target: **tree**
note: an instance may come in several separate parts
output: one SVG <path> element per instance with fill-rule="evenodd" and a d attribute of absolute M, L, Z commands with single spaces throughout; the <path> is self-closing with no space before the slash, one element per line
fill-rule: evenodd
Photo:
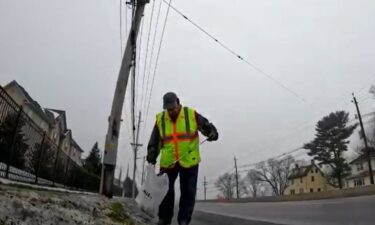
<path fill-rule="evenodd" d="M 250 170 L 246 175 L 244 179 L 244 182 L 248 185 L 246 185 L 249 192 L 251 193 L 252 197 L 256 198 L 258 195 L 259 190 L 262 183 L 258 178 L 257 171 L 255 170 Z"/>
<path fill-rule="evenodd" d="M 16 125 L 18 114 L 16 113 L 8 113 L 4 120 L 0 122 L 0 161 L 7 163 L 11 154 L 12 158 L 10 162 L 10 165 L 14 166 L 20 169 L 23 169 L 25 165 L 25 154 L 29 147 L 27 143 L 28 139 L 26 138 L 24 133 L 22 132 L 22 128 L 25 124 L 25 120 L 21 116 L 19 120 L 18 126 Z M 14 133 L 16 126 L 17 130 L 15 134 L 15 140 L 13 148 L 13 152 L 11 153 L 13 142 Z"/>
<path fill-rule="evenodd" d="M 219 177 L 215 183 L 215 187 L 219 190 L 221 196 L 225 199 L 230 199 L 234 198 L 235 195 L 236 197 L 236 177 L 235 173 L 225 173 L 225 174 Z M 242 180 L 240 176 L 238 179 L 238 183 L 239 197 L 246 195 L 248 192 L 246 188 L 246 185 L 243 178 Z"/>
<path fill-rule="evenodd" d="M 100 176 L 101 172 L 101 159 L 100 150 L 98 147 L 98 143 L 96 142 L 92 148 L 89 154 L 85 160 L 84 161 L 84 168 L 90 173 Z"/>
<path fill-rule="evenodd" d="M 368 124 L 365 125 L 369 125 L 368 126 L 365 132 L 366 132 L 367 142 L 368 140 L 368 145 L 372 147 L 375 147 L 375 112 L 372 112 L 372 113 L 365 115 L 361 116 L 364 117 L 370 115 L 371 117 L 371 119 Z M 374 99 L 375 99 L 375 87 L 373 84 L 370 88 L 369 93 L 372 94 Z M 363 135 L 361 130 L 360 129 L 359 134 L 360 138 L 363 139 Z M 362 146 L 361 149 L 362 150 L 357 153 L 362 154 L 363 154 L 363 151 L 364 147 L 361 143 Z"/>
<path fill-rule="evenodd" d="M 304 149 L 309 150 L 308 155 L 313 156 L 314 160 L 318 161 L 320 165 L 326 165 L 330 167 L 332 172 L 331 171 L 330 177 L 334 180 L 333 185 L 338 186 L 341 190 L 342 186 L 342 179 L 347 173 L 350 169 L 348 164 L 346 160 L 343 155 L 343 152 L 347 151 L 349 142 L 347 139 L 351 136 L 353 132 L 356 128 L 358 124 L 350 125 L 346 124 L 348 123 L 349 113 L 342 111 L 338 111 L 329 114 L 329 115 L 322 118 L 317 124 L 315 128 L 316 132 L 314 140 L 304 145 Z"/>
<path fill-rule="evenodd" d="M 273 192 L 276 196 L 283 195 L 288 185 L 288 179 L 290 172 L 290 168 L 293 162 L 294 162 L 294 158 L 290 156 L 286 157 L 286 158 L 279 160 L 274 159 L 270 159 L 266 162 L 261 163 L 256 167 L 255 174 L 256 179 L 261 182 L 265 182 L 269 184 L 272 188 Z"/>
<path fill-rule="evenodd" d="M 233 198 L 235 193 L 236 183 L 235 174 L 233 173 L 225 173 L 225 174 L 219 177 L 215 183 L 215 185 L 218 189 L 223 197 L 226 199 L 231 199 Z"/>

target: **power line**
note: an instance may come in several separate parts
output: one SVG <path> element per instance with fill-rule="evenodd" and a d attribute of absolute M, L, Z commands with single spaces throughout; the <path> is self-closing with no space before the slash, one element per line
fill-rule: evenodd
<path fill-rule="evenodd" d="M 156 38 L 157 34 L 157 30 L 159 23 L 160 14 L 162 6 L 162 1 L 160 1 L 159 7 L 156 19 L 156 24 L 153 37 L 150 59 L 148 67 L 149 68 L 147 77 L 146 90 L 146 96 L 147 96 L 149 84 L 149 79 L 152 69 L 152 64 L 154 53 Z M 147 124 L 148 114 L 146 114 L 146 117 L 145 122 L 143 126 L 143 132 L 144 132 L 143 136 L 145 139 L 146 132 L 145 128 Z M 142 103 L 142 107 L 146 110 L 146 103 L 147 99 L 145 99 L 144 102 L 144 107 Z"/>
<path fill-rule="evenodd" d="M 160 14 L 162 6 L 162 1 L 160 0 L 159 7 L 157 15 L 155 28 L 154 31 L 151 51 L 150 58 L 148 66 L 149 69 L 147 74 L 146 91 L 145 97 L 146 95 L 145 104 L 147 100 L 148 89 L 149 85 L 150 76 L 152 69 L 152 64 L 154 53 L 156 38 L 157 34 L 157 30 L 159 23 Z M 145 106 L 146 108 L 146 105 Z"/>
<path fill-rule="evenodd" d="M 293 149 L 289 151 L 283 153 L 274 157 L 269 158 L 264 160 L 253 163 L 251 163 L 243 165 L 238 166 L 238 168 L 241 168 L 254 166 L 260 163 L 265 162 L 271 159 L 277 159 L 282 157 L 287 156 L 298 151 L 304 150 L 303 147 L 299 147 L 294 149 Z"/>
<path fill-rule="evenodd" d="M 254 167 L 271 159 L 276 159 L 276 157 L 272 157 L 274 158 L 265 159 L 267 160 L 260 161 L 256 163 L 249 164 L 245 167 Z M 304 155 L 306 155 L 306 152 L 301 152 L 293 156 L 294 159 L 296 159 Z M 284 155 L 284 158 L 282 159 L 280 159 L 280 161 L 284 161 L 289 159 L 288 155 L 289 156 L 290 156 L 294 153 L 296 152 L 294 152 L 287 155 Z M 245 170 L 240 170 L 239 173 L 247 172 L 253 169 L 243 169 Z"/>
<path fill-rule="evenodd" d="M 150 23 L 148 33 L 145 57 L 144 69 L 143 70 L 142 87 L 141 103 L 141 107 L 143 106 L 144 96 L 144 87 L 146 71 L 147 62 L 149 50 L 150 40 L 151 33 L 152 27 L 153 18 L 155 6 L 155 1 L 153 1 L 153 2 L 150 19 Z"/>
<path fill-rule="evenodd" d="M 302 147 L 298 147 L 300 148 L 296 148 L 289 151 L 281 154 L 277 156 L 269 158 L 268 159 L 253 163 L 242 165 L 237 167 L 240 168 L 249 167 L 258 165 L 260 163 L 265 162 L 271 159 L 275 159 L 283 157 L 285 157 L 301 150 L 306 150 Z M 348 120 L 347 124 L 348 123 L 352 122 L 358 119 L 356 118 L 355 118 Z M 363 115 L 364 116 L 369 116 L 374 115 L 373 111 L 372 113 L 368 113 Z M 247 170 L 243 170 L 239 172 L 249 171 Z M 298 154 L 298 157 L 302 155 L 300 154 Z"/>
<path fill-rule="evenodd" d="M 303 131 L 310 128 L 310 123 L 314 121 L 314 122 L 320 120 L 318 119 L 313 119 L 315 120 L 311 120 L 308 122 L 303 124 L 306 126 L 297 126 L 294 131 L 278 140 L 282 141 L 280 142 L 281 144 L 284 140 L 288 140 L 291 138 L 288 138 L 296 133 Z M 370 96 L 364 99 L 360 100 L 360 102 L 367 101 L 367 100 L 372 97 Z M 352 103 L 349 100 L 347 104 L 346 102 L 343 106 L 345 106 Z M 352 119 L 347 122 L 351 122 L 355 120 L 356 119 Z M 365 88 L 363 87 L 360 89 L 358 90 L 362 90 Z M 368 114 L 363 115 L 366 116 L 368 116 Z M 341 100 L 338 102 L 342 102 Z M 339 106 L 338 104 L 337 107 Z M 264 149 L 266 149 L 265 147 Z"/>
<path fill-rule="evenodd" d="M 280 160 L 286 160 L 288 159 L 287 155 L 288 156 L 294 153 L 298 152 L 302 150 L 307 150 L 302 147 L 298 147 L 298 148 L 293 149 L 283 153 L 274 157 L 269 158 L 264 160 L 253 163 L 238 166 L 238 168 L 242 168 L 251 167 L 255 166 L 263 162 L 265 162 L 271 159 L 277 159 L 282 157 L 286 157 L 285 158 Z M 362 117 L 373 116 L 375 115 L 374 111 L 369 113 L 363 114 Z M 299 157 L 307 153 L 303 152 L 301 152 L 294 156 L 294 158 L 295 158 Z M 238 171 L 238 173 L 248 172 L 251 169 L 246 169 Z M 357 118 L 353 118 L 347 121 L 349 122 L 346 123 L 350 123 L 357 120 Z M 372 96 L 368 96 L 368 97 L 362 100 L 363 101 L 367 100 Z M 216 179 L 221 176 L 222 173 L 219 175 L 215 178 L 212 179 Z M 233 170 L 233 168 L 232 168 L 229 172 Z M 210 182 L 212 182 L 211 180 Z"/>
<path fill-rule="evenodd" d="M 199 25 L 195 22 L 190 19 L 184 14 L 165 0 L 162 1 L 165 3 L 177 13 L 203 33 L 226 50 L 237 58 L 241 61 L 242 61 L 249 66 L 279 86 L 283 89 L 291 94 L 306 104 L 310 105 L 307 101 L 296 92 L 290 88 L 276 79 L 268 73 L 267 73 L 259 67 L 252 63 L 248 60 L 239 54 L 227 45 L 222 42 L 207 31 L 201 26 Z"/>
<path fill-rule="evenodd" d="M 142 51 L 142 41 L 144 24 L 144 20 L 142 20 L 141 23 L 140 33 L 139 44 L 138 43 L 139 48 L 137 61 L 140 62 L 141 55 Z M 139 105 L 139 92 L 143 90 L 140 90 L 139 87 L 139 82 L 140 66 L 139 66 L 135 69 L 137 69 L 137 73 L 136 78 L 137 79 L 136 83 L 138 88 L 137 90 L 136 99 L 135 103 L 139 111 L 141 111 L 141 109 Z"/>
<path fill-rule="evenodd" d="M 147 106 L 146 115 L 146 119 L 145 121 L 147 122 L 149 110 L 149 108 L 151 100 L 154 83 L 156 75 L 157 67 L 158 67 L 158 63 L 160 55 L 162 45 L 165 33 L 166 26 L 170 9 L 171 8 L 170 5 L 172 1 L 173 0 L 170 0 L 168 4 L 168 6 L 165 18 L 162 32 L 160 41 L 158 50 L 156 59 L 155 64 L 153 75 L 153 77 L 151 85 L 150 93 L 149 94 L 149 98 Z"/>
<path fill-rule="evenodd" d="M 127 34 L 128 30 L 128 18 L 127 9 L 128 11 L 127 1 L 125 4 L 126 8 L 125 6 L 125 34 Z"/>
<path fill-rule="evenodd" d="M 120 0 L 120 46 L 121 44 L 120 52 L 121 50 L 120 55 L 122 60 L 123 50 L 123 42 L 122 38 L 123 40 L 122 33 L 122 0 Z"/>
<path fill-rule="evenodd" d="M 152 92 L 154 85 L 156 74 L 157 69 L 158 67 L 159 59 L 160 55 L 161 47 L 162 46 L 165 32 L 165 29 L 167 25 L 168 18 L 170 7 L 171 9 L 170 4 L 172 1 L 173 0 L 169 0 L 169 3 L 165 17 L 163 28 L 162 33 L 161 31 L 161 36 L 160 40 L 159 47 L 156 57 L 154 70 L 152 78 L 151 87 L 149 95 L 148 102 L 146 109 L 146 123 L 147 123 L 149 108 L 150 110 L 150 105 L 152 94 Z"/>

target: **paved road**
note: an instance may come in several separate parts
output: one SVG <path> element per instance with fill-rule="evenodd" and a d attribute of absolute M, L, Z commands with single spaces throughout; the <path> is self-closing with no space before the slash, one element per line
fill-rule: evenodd
<path fill-rule="evenodd" d="M 311 201 L 289 202 L 259 203 L 198 203 L 195 209 L 212 213 L 236 217 L 257 221 L 271 222 L 277 224 L 300 225 L 371 225 L 375 224 L 375 196 L 366 196 L 362 197 L 336 199 Z M 198 223 L 192 223 L 192 225 L 202 225 Z"/>

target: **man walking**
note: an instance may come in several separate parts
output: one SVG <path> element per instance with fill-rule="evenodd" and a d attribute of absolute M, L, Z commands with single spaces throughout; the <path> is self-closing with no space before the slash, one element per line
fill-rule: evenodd
<path fill-rule="evenodd" d="M 160 163 L 161 172 L 167 174 L 169 179 L 169 189 L 159 208 L 159 220 L 158 225 L 166 225 L 171 224 L 173 215 L 175 194 L 174 189 L 175 180 L 179 174 L 180 177 L 180 184 L 181 194 L 179 206 L 178 221 L 179 225 L 188 225 L 191 220 L 195 202 L 197 185 L 198 169 L 198 165 L 200 161 L 199 144 L 199 137 L 198 130 L 207 137 L 207 141 L 216 141 L 218 138 L 218 133 L 214 125 L 191 108 L 182 106 L 176 94 L 168 91 L 163 98 L 163 105 L 164 111 L 156 115 L 156 123 L 152 132 L 148 147 L 147 161 L 154 165 L 159 154 L 161 152 Z"/>

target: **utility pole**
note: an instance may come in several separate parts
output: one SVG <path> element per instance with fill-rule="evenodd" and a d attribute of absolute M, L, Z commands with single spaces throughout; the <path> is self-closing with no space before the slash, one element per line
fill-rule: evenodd
<path fill-rule="evenodd" d="M 144 173 L 146 158 L 146 156 L 142 157 L 143 161 L 142 170 L 141 185 L 143 185 L 144 181 Z"/>
<path fill-rule="evenodd" d="M 123 189 L 123 187 L 121 179 L 122 181 L 122 167 L 120 167 L 119 178 L 118 177 L 119 182 L 119 186 L 121 189 L 122 191 Z M 122 193 L 121 194 L 122 196 Z"/>
<path fill-rule="evenodd" d="M 137 155 L 138 147 L 142 146 L 143 145 L 138 143 L 139 139 L 139 135 L 141 119 L 141 112 L 139 112 L 139 116 L 137 128 L 137 134 L 135 139 L 135 143 L 132 143 L 133 148 L 134 152 L 134 161 L 133 176 L 132 193 L 132 198 L 133 198 L 137 197 L 135 196 L 136 184 L 135 180 L 137 164 Z"/>
<path fill-rule="evenodd" d="M 234 157 L 235 169 L 236 186 L 236 194 L 238 200 L 239 198 L 239 191 L 238 176 L 237 161 L 236 157 Z"/>
<path fill-rule="evenodd" d="M 135 9 L 133 16 L 132 24 L 126 46 L 117 82 L 112 105 L 111 113 L 108 119 L 109 124 L 106 137 L 101 178 L 100 189 L 100 193 L 111 198 L 113 195 L 113 183 L 117 157 L 118 141 L 120 133 L 120 127 L 122 111 L 125 97 L 126 89 L 131 68 L 135 45 L 139 29 L 145 6 L 150 0 L 132 0 L 133 6 Z"/>
<path fill-rule="evenodd" d="M 353 101 L 351 101 L 355 104 L 358 116 L 360 122 L 361 130 L 362 133 L 365 146 L 365 150 L 368 163 L 368 167 L 370 176 L 370 180 L 371 184 L 374 184 L 374 180 L 372 168 L 370 154 L 368 146 L 367 139 L 364 128 L 361 115 L 358 104 L 357 100 L 353 92 Z"/>
<path fill-rule="evenodd" d="M 125 197 L 125 193 L 126 195 L 125 190 L 125 181 L 129 176 L 129 163 L 127 166 L 127 171 L 123 184 L 122 193 L 122 197 Z"/>
<path fill-rule="evenodd" d="M 204 200 L 208 200 L 206 198 L 207 189 L 207 186 L 208 182 L 206 180 L 206 176 L 204 176 L 204 180 L 203 184 L 204 188 Z"/>

